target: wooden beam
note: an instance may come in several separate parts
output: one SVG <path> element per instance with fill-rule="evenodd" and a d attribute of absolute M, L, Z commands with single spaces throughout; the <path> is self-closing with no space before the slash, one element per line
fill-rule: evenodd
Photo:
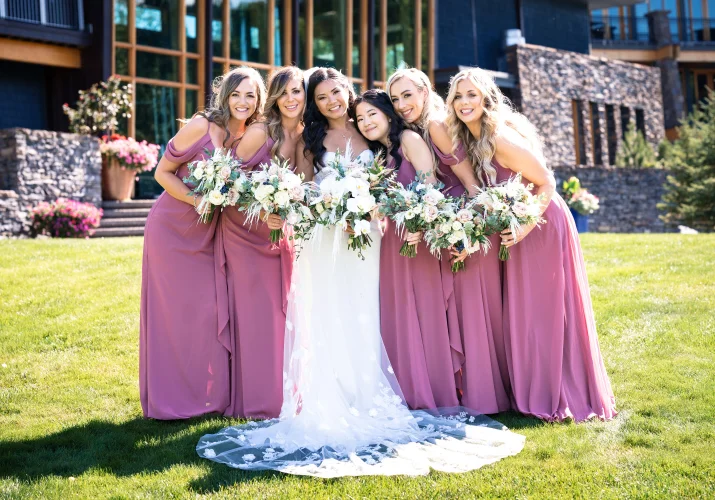
<path fill-rule="evenodd" d="M 128 28 L 129 42 L 131 46 L 129 50 L 129 73 L 134 91 L 132 95 L 132 108 L 131 115 L 128 121 L 128 127 L 127 134 L 131 137 L 135 137 L 136 131 L 136 51 L 136 0 L 128 0 Z"/>
<path fill-rule="evenodd" d="M 186 13 L 186 0 L 178 0 L 179 4 L 179 21 L 178 25 L 179 41 L 179 48 L 182 55 L 179 59 L 179 82 L 182 84 L 186 83 L 186 77 L 187 65 L 185 56 L 187 48 L 185 21 Z M 177 112 L 176 116 L 186 118 L 186 88 L 182 85 L 178 92 L 177 107 Z"/>
<path fill-rule="evenodd" d="M 309 68 L 313 66 L 313 51 L 314 29 L 314 4 L 313 0 L 306 0 L 306 39 L 307 37 L 306 46 L 306 60 L 305 67 Z"/>
<path fill-rule="evenodd" d="M 61 46 L 36 42 L 5 38 L 0 38 L 0 60 L 7 60 L 35 64 L 77 69 L 81 67 L 81 52 L 79 48 Z"/>
<path fill-rule="evenodd" d="M 360 76 L 364 83 L 363 83 L 361 87 L 364 91 L 368 83 L 368 71 L 372 71 L 369 68 L 368 63 L 370 59 L 368 52 L 369 40 L 368 38 L 371 31 L 368 25 L 368 2 L 375 0 L 358 0 L 361 2 L 360 11 Z"/>
<path fill-rule="evenodd" d="M 414 4 L 415 14 L 415 39 L 414 48 L 415 60 L 412 67 L 422 70 L 422 0 L 415 0 Z"/>
<path fill-rule="evenodd" d="M 353 77 L 352 51 L 353 51 L 353 0 L 346 0 L 346 18 L 345 29 L 346 33 L 345 56 L 346 75 L 349 77 Z"/>
<path fill-rule="evenodd" d="M 380 80 L 384 83 L 387 79 L 387 63 L 386 59 L 387 45 L 387 0 L 380 0 L 380 57 Z"/>
<path fill-rule="evenodd" d="M 688 50 L 681 48 L 678 55 L 677 60 L 680 63 L 715 63 L 715 50 Z"/>
<path fill-rule="evenodd" d="M 285 67 L 293 64 L 291 47 L 292 33 L 292 12 L 293 0 L 283 0 L 283 17 L 281 21 L 281 29 L 283 46 L 282 47 L 282 63 Z"/>
<path fill-rule="evenodd" d="M 230 0 L 223 0 L 222 20 L 223 32 L 222 46 L 223 52 L 222 56 L 230 60 L 230 39 L 231 35 L 230 30 Z M 224 67 L 224 74 L 230 68 Z"/>
<path fill-rule="evenodd" d="M 435 0 L 428 0 L 428 48 L 427 73 L 431 82 L 434 82 L 435 51 L 435 12 L 436 8 L 435 4 Z"/>
<path fill-rule="evenodd" d="M 275 0 L 267 0 L 267 7 L 268 11 L 267 20 L 267 38 L 268 36 L 267 45 L 268 56 L 267 59 L 268 63 L 271 67 L 275 66 Z"/>

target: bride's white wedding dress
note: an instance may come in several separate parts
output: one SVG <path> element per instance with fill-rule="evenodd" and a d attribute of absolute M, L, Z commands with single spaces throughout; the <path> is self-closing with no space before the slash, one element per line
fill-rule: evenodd
<path fill-rule="evenodd" d="M 380 333 L 379 302 L 379 262 L 381 233 L 373 222 L 372 245 L 364 253 L 364 260 L 347 247 L 347 234 L 341 229 L 318 226 L 314 239 L 306 243 L 294 267 L 287 317 L 284 363 L 284 399 L 280 418 L 225 428 L 216 434 L 202 436 L 196 449 L 200 456 L 237 468 L 249 470 L 276 470 L 288 473 L 325 477 L 364 475 L 424 475 L 432 469 L 447 472 L 461 472 L 475 469 L 519 452 L 524 446 L 524 437 L 506 430 L 501 424 L 481 415 L 471 415 L 462 408 L 443 409 L 439 412 L 411 411 L 405 406 L 400 389 L 385 352 Z M 315 176 L 317 184 L 336 173 L 330 168 L 324 168 Z M 369 161 L 373 154 L 368 150 L 358 155 L 358 160 Z M 325 164 L 333 160 L 332 153 L 326 153 Z"/>

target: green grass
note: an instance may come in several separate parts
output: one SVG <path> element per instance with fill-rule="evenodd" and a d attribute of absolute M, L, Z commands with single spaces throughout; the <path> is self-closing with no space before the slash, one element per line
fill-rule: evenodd
<path fill-rule="evenodd" d="M 200 436 L 232 423 L 230 419 L 211 417 L 179 422 L 150 421 L 142 419 L 138 391 L 138 325 L 142 240 L 138 238 L 82 241 L 0 241 L 0 498 L 265 498 L 274 497 L 343 498 L 472 498 L 477 497 L 686 498 L 715 497 L 715 235 L 586 235 L 583 240 L 602 350 L 621 414 L 613 421 L 581 424 L 547 424 L 511 413 L 496 417 L 528 438 L 521 454 L 469 474 L 437 474 L 416 478 L 367 477 L 321 480 L 270 473 L 244 473 L 198 458 L 193 449 Z"/>

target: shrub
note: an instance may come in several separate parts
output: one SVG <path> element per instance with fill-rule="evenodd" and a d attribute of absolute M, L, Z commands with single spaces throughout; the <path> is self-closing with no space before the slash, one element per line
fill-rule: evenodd
<path fill-rule="evenodd" d="M 573 176 L 563 183 L 563 196 L 568 206 L 577 212 L 583 215 L 590 215 L 600 208 L 599 203 L 599 198 L 594 195 L 580 185 L 580 181 L 577 177 Z"/>
<path fill-rule="evenodd" d="M 76 104 L 76 109 L 71 108 L 66 102 L 63 106 L 63 110 L 69 119 L 69 127 L 71 132 L 81 134 L 92 135 L 115 131 L 119 125 L 118 118 L 130 118 L 131 106 L 132 88 L 131 84 L 123 84 L 118 76 L 112 76 L 107 81 L 95 84 L 88 90 L 79 92 L 79 99 Z"/>
<path fill-rule="evenodd" d="M 670 171 L 665 187 L 666 191 L 658 207 L 666 212 L 660 218 L 667 223 L 675 225 L 684 225 L 702 231 L 715 231 L 715 94 L 711 91 L 704 101 L 698 104 L 693 111 L 679 126 L 679 137 L 666 151 L 664 164 Z"/>
<path fill-rule="evenodd" d="M 125 169 L 134 170 L 138 172 L 151 170 L 157 165 L 160 146 L 151 144 L 146 141 L 139 142 L 132 138 L 129 138 L 115 134 L 110 136 L 104 135 L 100 144 L 100 150 L 103 155 L 109 158 L 116 158 L 121 168 Z"/>
<path fill-rule="evenodd" d="M 652 146 L 646 141 L 642 132 L 635 130 L 634 122 L 630 122 L 617 153 L 616 161 L 616 165 L 622 167 L 635 167 L 648 168 L 658 166 L 655 152 Z"/>
<path fill-rule="evenodd" d="M 52 203 L 42 202 L 31 211 L 31 231 L 34 236 L 42 234 L 54 237 L 89 237 L 98 226 L 104 211 L 89 204 L 63 198 L 59 198 Z"/>

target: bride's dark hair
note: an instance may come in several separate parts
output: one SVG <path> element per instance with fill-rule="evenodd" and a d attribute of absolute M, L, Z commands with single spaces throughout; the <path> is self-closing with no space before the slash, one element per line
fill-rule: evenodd
<path fill-rule="evenodd" d="M 339 85 L 347 90 L 348 94 L 348 110 L 352 108 L 353 103 L 355 99 L 355 93 L 353 88 L 348 79 L 340 72 L 332 68 L 316 68 L 309 76 L 307 90 L 307 100 L 306 107 L 303 119 L 305 126 L 302 134 L 305 145 L 304 151 L 305 155 L 309 152 L 313 155 L 313 163 L 315 168 L 319 170 L 325 166 L 322 160 L 323 155 L 327 150 L 324 145 L 324 140 L 327 135 L 328 122 L 324 115 L 318 109 L 314 96 L 316 88 L 320 83 L 330 79 L 335 80 Z"/>
<path fill-rule="evenodd" d="M 363 102 L 370 104 L 386 115 L 389 123 L 388 137 L 390 146 L 389 153 L 395 160 L 396 170 L 401 166 L 402 158 L 398 151 L 401 143 L 401 136 L 406 127 L 404 121 L 395 111 L 389 95 L 384 91 L 380 89 L 370 89 L 358 96 L 349 110 L 350 117 L 357 123 L 356 109 L 359 104 Z M 383 154 L 387 153 L 387 149 L 382 143 L 368 140 L 369 148 L 376 154 Z"/>

